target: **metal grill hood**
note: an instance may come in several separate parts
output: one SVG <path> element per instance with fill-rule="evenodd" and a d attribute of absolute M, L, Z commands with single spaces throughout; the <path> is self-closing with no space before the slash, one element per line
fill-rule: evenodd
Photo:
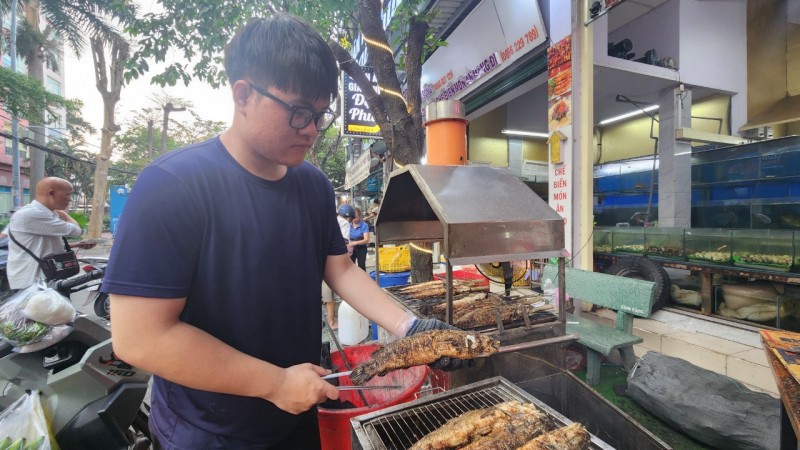
<path fill-rule="evenodd" d="M 482 166 L 442 166 L 409 165 L 391 174 L 376 222 L 376 238 L 379 243 L 431 242 L 443 241 L 443 255 L 454 265 L 473 263 L 521 260 L 564 256 L 564 220 L 543 200 L 507 169 Z"/>

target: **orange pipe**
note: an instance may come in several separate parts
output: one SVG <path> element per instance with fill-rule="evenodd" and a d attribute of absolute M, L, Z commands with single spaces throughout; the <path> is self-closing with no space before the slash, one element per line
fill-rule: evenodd
<path fill-rule="evenodd" d="M 433 105 L 428 105 L 427 112 L 428 121 L 423 124 L 426 130 L 427 165 L 466 165 L 467 159 L 467 142 L 466 127 L 468 122 L 463 115 L 463 103 L 456 101 L 448 101 Z"/>

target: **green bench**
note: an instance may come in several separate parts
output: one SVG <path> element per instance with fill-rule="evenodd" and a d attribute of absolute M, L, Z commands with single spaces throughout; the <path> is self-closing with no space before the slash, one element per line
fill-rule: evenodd
<path fill-rule="evenodd" d="M 640 343 L 644 340 L 632 334 L 634 316 L 645 318 L 650 317 L 655 298 L 656 285 L 654 282 L 570 268 L 566 268 L 566 292 L 570 297 L 618 311 L 615 328 L 568 313 L 566 319 L 566 333 L 579 335 L 577 343 L 587 348 L 587 383 L 593 386 L 599 384 L 600 374 L 601 356 L 609 356 L 615 349 L 620 352 L 624 368 L 629 371 L 636 361 L 632 345 Z M 546 265 L 541 280 L 551 279 L 558 287 L 558 274 L 556 265 Z"/>

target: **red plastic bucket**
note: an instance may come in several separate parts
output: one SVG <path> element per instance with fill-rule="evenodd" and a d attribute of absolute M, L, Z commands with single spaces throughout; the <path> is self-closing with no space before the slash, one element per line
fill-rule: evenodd
<path fill-rule="evenodd" d="M 420 366 L 406 369 L 394 371 L 382 377 L 376 377 L 369 381 L 366 385 L 403 385 L 404 389 L 379 389 L 362 391 L 369 405 L 365 405 L 358 391 L 340 391 L 340 401 L 350 401 L 357 408 L 347 409 L 328 409 L 320 407 L 318 411 L 318 416 L 322 450 L 351 450 L 351 429 L 350 418 L 398 404 L 413 401 L 424 383 L 429 370 L 428 366 Z M 366 360 L 379 348 L 380 344 L 366 344 L 355 346 L 345 347 L 343 351 L 349 364 L 353 367 Z M 341 371 L 347 370 L 342 361 L 341 354 L 337 352 L 331 352 L 331 358 L 336 370 Z M 349 377 L 343 377 L 339 379 L 339 386 L 353 385 Z"/>

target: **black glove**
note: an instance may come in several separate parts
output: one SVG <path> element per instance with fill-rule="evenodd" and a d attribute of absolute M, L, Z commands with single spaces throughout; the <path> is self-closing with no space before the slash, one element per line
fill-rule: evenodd
<path fill-rule="evenodd" d="M 454 330 L 461 331 L 459 328 L 436 319 L 416 319 L 407 332 L 406 337 L 422 332 L 434 330 Z M 433 369 L 451 371 L 471 366 L 471 361 L 448 357 L 445 356 L 434 362 L 428 365 Z"/>

